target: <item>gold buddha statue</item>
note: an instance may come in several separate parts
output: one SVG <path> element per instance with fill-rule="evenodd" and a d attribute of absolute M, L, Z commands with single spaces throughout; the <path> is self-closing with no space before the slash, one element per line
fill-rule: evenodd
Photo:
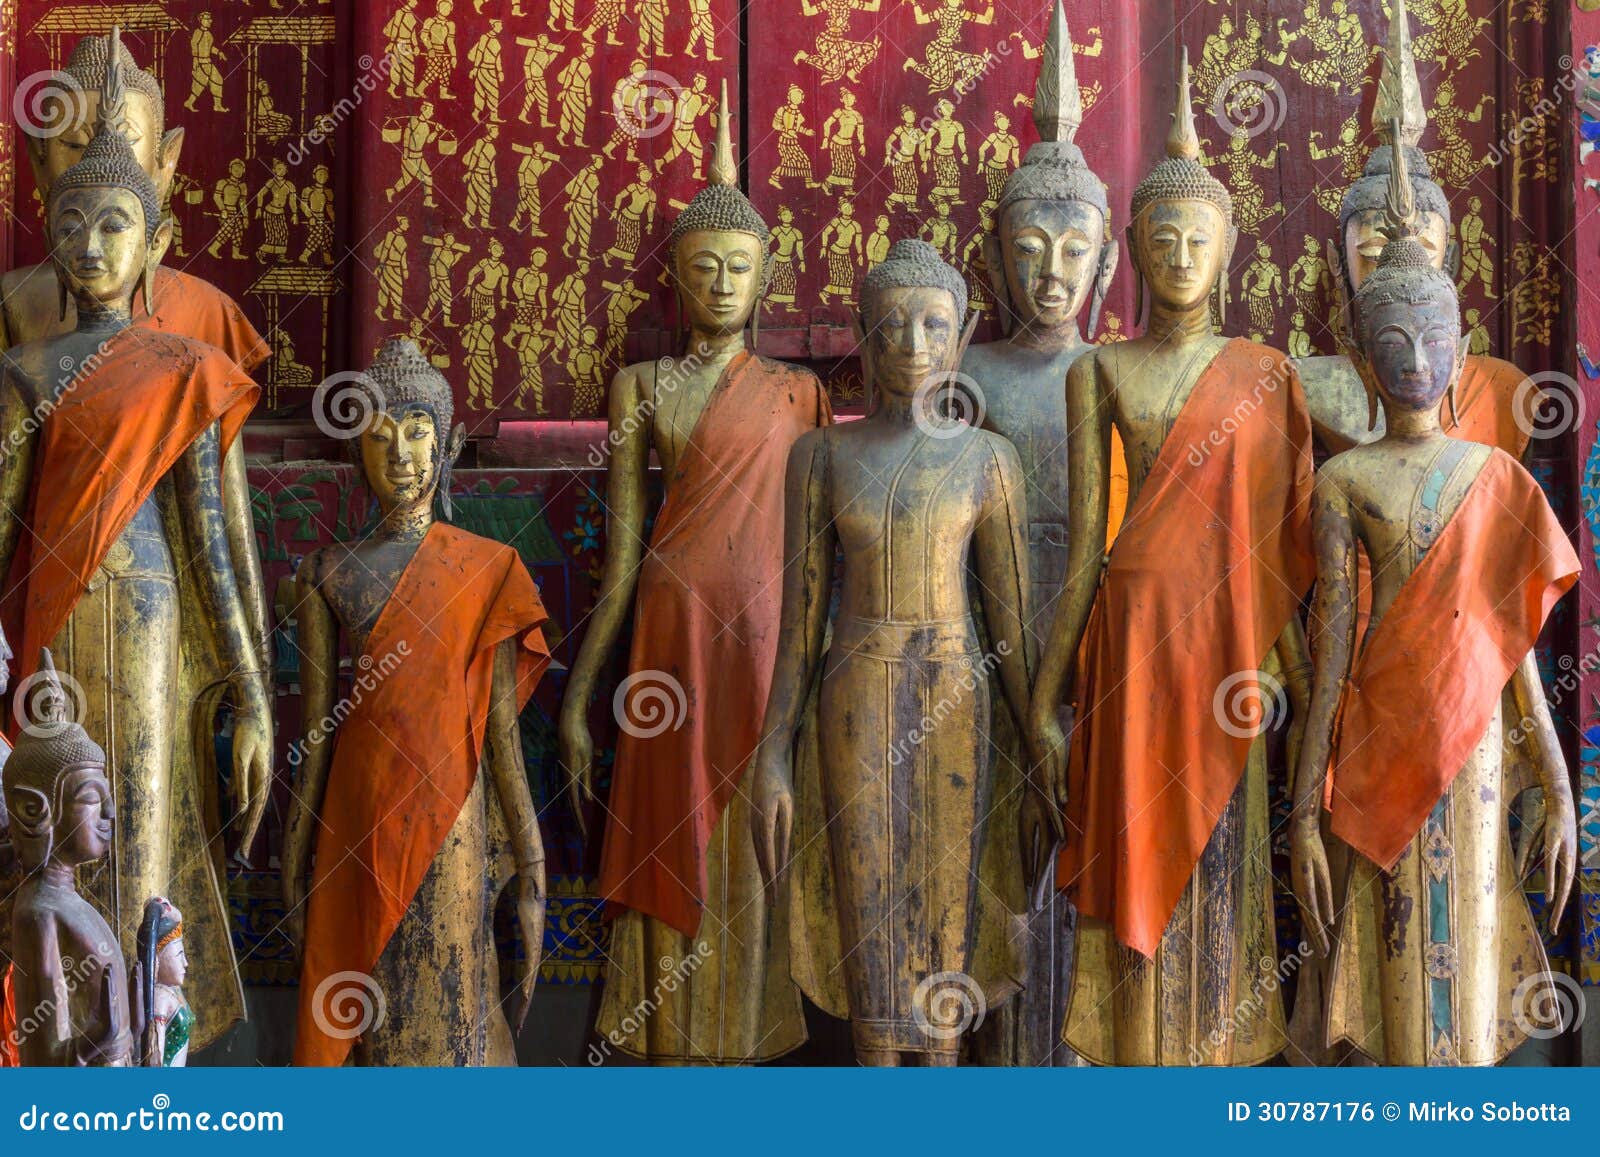
<path fill-rule="evenodd" d="M 591 794 L 593 748 L 588 719 L 597 681 L 632 609 L 634 622 L 627 677 L 610 704 L 620 732 L 609 797 L 599 880 L 613 923 L 598 1031 L 608 1045 L 659 1064 L 738 1064 L 773 1059 L 807 1039 L 801 1000 L 791 977 L 785 925 L 762 886 L 751 844 L 747 786 L 740 786 L 759 740 L 779 640 L 784 464 L 796 439 L 832 420 L 824 387 L 811 372 L 756 356 L 747 335 L 770 272 L 768 227 L 737 185 L 725 83 L 710 181 L 675 220 L 669 237 L 670 265 L 690 337 L 682 356 L 624 366 L 613 379 L 609 404 L 606 554 L 599 595 L 570 676 L 560 717 L 561 756 L 578 810 Z M 646 546 L 648 468 L 652 450 L 661 466 L 667 494 Z"/>
<path fill-rule="evenodd" d="M 1311 430 L 1297 380 L 1283 354 L 1253 342 L 1214 333 L 1235 233 L 1230 194 L 1199 162 L 1185 51 L 1165 158 L 1135 190 L 1126 241 L 1150 315 L 1141 337 L 1096 348 L 1073 363 L 1066 384 L 1071 494 L 1067 577 L 1033 691 L 1029 729 L 1039 767 L 1035 788 L 1066 809 L 1066 838 L 1056 877 L 1081 914 L 1064 1040 L 1079 1054 L 1100 1065 L 1250 1064 L 1269 1059 L 1284 1046 L 1283 1014 L 1275 983 L 1248 1023 L 1233 1024 L 1235 1012 L 1275 967 L 1264 730 L 1290 701 L 1305 704 L 1305 644 L 1295 612 L 1313 574 L 1310 538 Z M 1126 446 L 1130 505 L 1110 554 L 1104 553 L 1112 429 Z M 1076 704 L 1069 759 L 1057 708 Z"/>
<path fill-rule="evenodd" d="M 295 1064 L 338 1066 L 352 1052 L 361 1065 L 457 1066 L 514 1064 L 513 1030 L 520 1030 L 536 980 L 543 941 L 546 892 L 543 848 L 523 761 L 518 716 L 550 658 L 540 626 L 547 618 L 532 580 L 515 550 L 435 519 L 436 504 L 448 520 L 450 468 L 465 441 L 465 427 L 454 424 L 451 387 L 410 340 L 387 341 L 354 387 L 355 412 L 370 416 L 355 438 L 360 473 L 379 510 L 377 525 L 353 543 L 324 547 L 307 556 L 296 576 L 305 719 L 309 719 L 284 848 L 283 893 L 302 958 Z M 502 1000 L 494 928 L 495 903 L 513 872 L 520 881 L 515 912 L 526 955 L 509 1018 Z M 338 647 L 341 630 L 356 652 L 349 694 L 340 700 Z"/>
<path fill-rule="evenodd" d="M 1503 1060 L 1559 1002 L 1544 998 L 1552 978 L 1510 845 L 1507 748 L 1525 748 L 1544 793 L 1543 821 L 1524 834 L 1525 859 L 1542 852 L 1552 928 L 1559 921 L 1575 876 L 1577 840 L 1571 786 L 1531 649 L 1548 614 L 1579 573 L 1578 559 L 1537 484 L 1507 451 L 1446 434 L 1440 424 L 1467 357 L 1455 285 L 1434 263 L 1403 152 L 1389 176 L 1385 247 L 1352 301 L 1350 358 L 1387 416 L 1383 436 L 1330 458 L 1318 473 L 1313 504 L 1318 580 L 1311 612 L 1316 669 L 1309 721 L 1297 773 L 1291 844 L 1294 886 L 1310 937 L 1326 953 L 1328 924 L 1336 926 L 1320 1046 L 1347 1043 L 1381 1064 L 1486 1066 Z M 1371 618 L 1357 655 L 1357 554 L 1371 560 Z M 1349 850 L 1335 862 L 1344 877 L 1336 894 L 1320 823 L 1326 798 L 1334 834 Z"/>
<path fill-rule="evenodd" d="M 1404 0 L 1395 1 L 1382 61 L 1372 124 L 1381 143 L 1367 160 L 1364 174 L 1347 189 L 1340 206 L 1338 234 L 1328 258 L 1342 302 L 1359 290 L 1383 249 L 1386 187 L 1398 153 L 1402 153 L 1411 178 L 1416 213 L 1415 242 L 1426 252 L 1433 267 L 1457 276 L 1461 253 L 1452 238 L 1452 214 L 1445 191 L 1431 177 L 1428 162 L 1418 145 L 1428 123 Z M 1446 433 L 1501 448 L 1519 458 L 1525 450 L 1532 430 L 1533 397 L 1517 397 L 1527 376 L 1511 363 L 1484 355 L 1469 354 L 1454 393 L 1455 409 L 1440 412 Z M 1383 411 L 1375 426 L 1369 426 L 1366 390 L 1348 355 L 1340 354 L 1298 359 L 1297 363 L 1319 443 L 1333 453 L 1383 436 Z"/>
<path fill-rule="evenodd" d="M 1109 208 L 1104 184 L 1087 165 L 1075 138 L 1084 113 L 1064 7 L 1056 1 L 1044 47 L 1032 114 L 1041 139 L 1003 183 L 994 213 L 995 229 L 984 236 L 984 261 L 1005 333 L 1003 340 L 969 346 L 960 368 L 974 388 L 983 426 L 1007 438 L 1019 453 L 1027 490 L 1030 599 L 1027 639 L 1034 657 L 1042 649 L 1066 573 L 1069 512 L 1068 426 L 1063 385 L 1070 364 L 1090 348 L 1078 323 L 1086 305 L 1091 335 L 1117 265 L 1118 245 L 1108 237 Z M 1022 994 L 991 1016 L 975 1038 L 975 1056 L 985 1064 L 1069 1064 L 1074 1058 L 1059 1038 L 1071 968 L 1075 914 L 1064 896 L 1047 888 L 1040 911 L 1029 914 L 1027 984 Z M 997 702 L 994 721 L 995 757 L 992 823 L 997 834 L 1018 831 L 1034 857 L 1046 856 L 1055 841 L 1052 818 L 1030 806 L 1041 799 L 1024 791 L 1027 760 L 1023 724 Z M 986 872 L 986 885 L 998 889 L 1018 913 L 1030 910 L 1019 871 L 1020 848 L 998 848 L 1007 870 Z M 1126 501 L 1126 473 L 1114 446 L 1110 530 L 1113 534 Z"/>
<path fill-rule="evenodd" d="M 83 870 L 82 888 L 115 928 L 124 955 L 132 953 L 143 902 L 152 895 L 170 895 L 189 916 L 189 952 L 196 969 L 190 990 L 203 1031 L 215 1036 L 243 1015 L 242 994 L 230 936 L 218 819 L 223 812 L 219 779 L 211 767 L 215 711 L 223 693 L 234 703 L 230 800 L 249 837 L 262 813 L 271 780 L 271 716 L 258 641 L 242 598 L 227 530 L 222 464 L 257 396 L 257 386 L 219 349 L 133 320 L 135 298 L 148 299 L 170 226 L 162 219 L 159 191 L 123 134 L 130 114 L 115 51 L 100 96 L 98 126 L 81 159 L 49 185 L 47 224 L 59 293 L 76 303 L 75 328 L 14 347 L 0 357 L 0 433 L 9 451 L 0 470 L 0 570 L 7 574 L 7 634 L 18 641 L 18 687 L 25 687 L 46 644 L 83 689 L 83 724 L 106 748 L 118 820 L 108 860 Z"/>
<path fill-rule="evenodd" d="M 1028 675 L 1024 634 L 1028 593 L 1025 489 L 1017 451 L 999 435 L 941 415 L 973 325 L 965 280 L 926 241 L 902 240 L 863 279 L 859 325 L 863 367 L 875 404 L 865 419 L 808 433 L 796 443 L 787 467 L 782 631 L 752 795 L 755 848 L 766 880 L 789 878 L 790 902 L 808 914 L 790 933 L 796 979 L 819 1007 L 850 1019 L 857 1058 L 866 1065 L 955 1065 L 964 1035 L 1020 988 L 1017 915 L 977 880 L 990 827 L 990 680 L 997 677 L 1014 717 L 1025 718 Z M 819 667 L 822 671 L 817 765 L 796 755 L 806 705 Z M 836 546 L 844 553 L 842 591 L 831 644 L 823 654 Z M 988 630 L 989 651 L 982 648 L 967 591 L 970 562 Z M 788 864 L 790 846 L 802 850 L 801 863 Z"/>

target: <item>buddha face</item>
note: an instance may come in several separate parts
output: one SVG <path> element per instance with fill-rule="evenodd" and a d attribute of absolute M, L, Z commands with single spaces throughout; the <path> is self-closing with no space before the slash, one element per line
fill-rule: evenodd
<path fill-rule="evenodd" d="M 426 506 L 431 503 L 438 478 L 442 447 L 441 440 L 434 417 L 428 409 L 415 405 L 393 414 L 386 411 L 375 414 L 360 438 L 361 463 L 368 486 L 385 515 L 400 506 Z"/>
<path fill-rule="evenodd" d="M 932 375 L 953 371 L 960 357 L 961 318 L 956 315 L 956 303 L 948 290 L 935 287 L 891 287 L 881 288 L 867 303 L 867 317 L 871 328 L 867 336 L 874 382 L 890 394 L 906 397 L 914 396 Z"/>
<path fill-rule="evenodd" d="M 693 332 L 716 336 L 728 336 L 742 331 L 756 304 L 762 287 L 763 247 L 759 239 L 748 233 L 714 230 L 691 230 L 677 239 L 675 269 L 684 309 Z"/>
<path fill-rule="evenodd" d="M 1205 304 L 1228 257 L 1229 229 L 1221 209 L 1204 200 L 1160 200 L 1147 208 L 1134 223 L 1134 257 L 1156 303 L 1177 311 L 1191 310 Z"/>
<path fill-rule="evenodd" d="M 99 124 L 100 93 L 83 90 L 59 93 L 62 131 L 43 139 L 28 138 L 37 183 L 41 191 L 47 191 L 70 167 L 78 162 Z M 124 133 L 141 167 L 156 181 L 163 198 L 168 191 L 175 162 L 165 165 L 156 109 L 149 97 L 129 90 L 126 94 L 127 125 Z"/>
<path fill-rule="evenodd" d="M 1092 289 L 1103 246 L 1103 220 L 1097 208 L 1078 201 L 1064 202 L 1027 199 L 1008 205 L 1001 222 L 1000 247 L 1010 305 L 1021 329 L 1050 330 L 1073 323 Z"/>
<path fill-rule="evenodd" d="M 53 261 L 66 276 L 76 300 L 104 306 L 125 305 L 131 301 L 145 267 L 148 252 L 143 203 L 131 192 L 120 188 L 94 187 L 67 190 L 52 206 L 50 225 Z"/>
<path fill-rule="evenodd" d="M 1387 239 L 1381 231 L 1386 219 L 1383 208 L 1375 208 L 1357 212 L 1346 223 L 1344 233 L 1346 265 L 1352 287 L 1358 290 L 1375 268 Z M 1446 262 L 1450 238 L 1449 219 L 1437 212 L 1418 211 L 1416 223 L 1418 241 L 1426 251 L 1433 266 L 1442 270 Z"/>
<path fill-rule="evenodd" d="M 1363 349 L 1368 365 L 1368 371 L 1386 406 L 1413 411 L 1436 410 L 1459 369 L 1460 332 L 1453 301 L 1444 300 L 1444 294 L 1433 293 L 1416 302 L 1403 301 L 1379 304 L 1364 321 Z"/>
<path fill-rule="evenodd" d="M 96 861 L 109 851 L 115 814 L 110 785 L 103 766 L 90 764 L 67 768 L 62 771 L 55 785 L 56 805 L 44 791 L 31 786 L 9 785 L 6 800 L 14 826 L 22 832 L 49 833 L 50 858 L 69 866 Z M 43 846 L 34 839 L 18 839 L 18 847 L 26 861 Z M 24 864 L 30 871 L 42 867 L 42 863 L 29 862 Z"/>

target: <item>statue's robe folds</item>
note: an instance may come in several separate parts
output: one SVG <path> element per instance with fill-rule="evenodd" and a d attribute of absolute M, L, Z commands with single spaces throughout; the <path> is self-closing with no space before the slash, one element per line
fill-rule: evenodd
<path fill-rule="evenodd" d="M 98 358 L 49 410 L 38 435 L 29 506 L 5 596 L 5 635 L 15 643 L 16 686 L 35 671 L 41 646 L 50 645 L 56 666 L 84 690 L 82 726 L 106 749 L 118 818 L 110 857 L 85 869 L 79 887 L 117 929 L 124 955 L 131 959 L 143 903 L 152 894 L 166 895 L 183 910 L 191 972 L 185 991 L 198 1016 L 196 1047 L 203 1047 L 245 1014 L 230 933 L 215 760 L 214 713 L 232 670 L 219 648 L 194 572 L 204 543 L 192 542 L 167 473 L 203 432 L 217 425 L 223 452 L 235 441 L 259 390 L 230 357 L 211 346 L 136 325 L 108 338 Z"/>
<path fill-rule="evenodd" d="M 1549 967 L 1512 859 L 1507 822 L 1510 801 L 1502 758 L 1504 689 L 1533 644 L 1552 607 L 1577 579 L 1579 561 L 1534 480 L 1508 454 L 1495 450 L 1366 641 L 1342 702 L 1330 789 L 1333 834 L 1354 850 L 1331 976 L 1327 1039 L 1348 1042 L 1383 1064 L 1495 1064 L 1525 1039 L 1540 999 L 1520 988 Z"/>
<path fill-rule="evenodd" d="M 639 725 L 624 729 L 617 745 L 599 887 L 615 916 L 598 1031 L 609 1043 L 635 1056 L 663 1062 L 742 1063 L 781 1056 L 806 1040 L 801 1000 L 789 974 L 786 924 L 772 914 L 755 862 L 748 799 L 738 788 L 760 740 L 779 637 L 783 559 L 784 477 L 788 454 L 799 436 L 832 420 L 826 392 L 812 373 L 744 352 L 726 367 L 681 454 L 640 572 L 629 668 L 638 693 L 665 691 L 661 727 L 641 709 Z"/>
<path fill-rule="evenodd" d="M 350 710 L 338 728 L 319 825 L 312 886 L 308 896 L 294 1061 L 298 1065 L 340 1066 L 351 1051 L 356 1026 L 369 1010 L 357 1053 L 362 1063 L 456 1066 L 515 1063 L 511 1033 L 503 1011 L 493 927 L 494 903 L 513 870 L 506 820 L 493 785 L 483 773 L 496 650 L 506 639 L 517 642 L 515 702 L 521 710 L 551 659 L 540 626 L 547 618 L 532 579 L 513 548 L 436 522 L 403 571 L 363 646 Z M 441 921 L 437 914 L 464 908 L 470 918 Z M 449 934 L 451 928 L 465 929 L 466 942 Z"/>
<path fill-rule="evenodd" d="M 1077 726 L 1071 740 L 1067 837 L 1057 875 L 1082 917 L 1064 1040 L 1097 1064 L 1251 1064 L 1272 1058 L 1284 1044 L 1269 865 L 1266 764 L 1259 712 L 1229 713 L 1228 705 L 1259 691 L 1258 673 L 1315 575 L 1310 529 L 1311 427 L 1298 380 L 1283 355 L 1249 341 L 1232 340 L 1202 373 L 1166 438 L 1112 548 L 1081 651 Z"/>

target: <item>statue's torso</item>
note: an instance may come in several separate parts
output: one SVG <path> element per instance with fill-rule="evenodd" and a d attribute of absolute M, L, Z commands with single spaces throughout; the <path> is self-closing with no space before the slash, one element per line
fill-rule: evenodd
<path fill-rule="evenodd" d="M 54 931 L 55 946 L 53 950 L 68 997 L 67 1019 L 75 1035 L 95 1024 L 101 1015 L 102 990 L 109 984 L 116 1004 L 126 1018 L 129 1008 L 117 937 L 100 913 L 74 890 L 34 879 L 23 885 L 18 897 L 14 927 L 27 938 L 18 938 L 14 951 L 20 960 L 34 959 L 42 947 L 23 930 L 30 929 L 35 937 L 46 924 Z M 18 1009 L 52 1008 L 55 998 L 50 975 L 36 975 L 19 967 L 16 973 Z M 55 1017 L 43 1016 L 40 1033 L 49 1033 Z M 22 1055 L 23 1064 L 38 1063 L 30 1060 L 26 1035 Z"/>
<path fill-rule="evenodd" d="M 1114 423 L 1124 443 L 1129 482 L 1129 504 L 1131 509 L 1165 441 L 1199 379 L 1229 339 L 1212 336 L 1182 343 L 1157 343 L 1143 337 L 1101 348 L 1094 354 L 1103 395 L 1108 396 Z"/>
<path fill-rule="evenodd" d="M 1017 450 L 1025 480 L 1029 520 L 1033 526 L 1050 525 L 1060 527 L 1062 545 L 1068 520 L 1068 431 L 1065 396 L 1065 377 L 1073 361 L 1093 347 L 1080 343 L 1052 353 L 1040 353 L 1006 340 L 970 347 L 962 363 L 962 372 L 974 378 L 982 393 L 983 425 L 1009 440 Z"/>
<path fill-rule="evenodd" d="M 651 443 L 669 487 L 674 472 L 726 368 L 726 363 L 710 363 L 697 368 L 685 369 L 686 358 L 671 360 L 670 367 L 659 361 L 640 363 L 632 368 L 639 383 L 638 398 L 651 405 L 650 419 Z"/>
<path fill-rule="evenodd" d="M 423 541 L 419 538 L 400 541 L 371 539 L 348 546 L 333 546 L 318 552 L 314 564 L 317 587 L 350 638 L 352 647 L 358 652 L 362 651 L 407 566 Z"/>

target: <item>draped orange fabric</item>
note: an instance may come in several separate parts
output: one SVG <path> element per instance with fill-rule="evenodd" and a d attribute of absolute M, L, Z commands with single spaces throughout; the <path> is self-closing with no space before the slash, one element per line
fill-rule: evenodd
<path fill-rule="evenodd" d="M 1250 692 L 1256 673 L 1315 577 L 1309 520 L 1312 476 L 1311 425 L 1298 379 L 1282 354 L 1252 342 L 1233 339 L 1203 372 L 1173 426 L 1113 545 L 1082 648 L 1078 716 L 1069 756 L 1068 838 L 1058 863 L 1058 881 L 1085 915 L 1108 921 L 1120 942 L 1150 957 L 1240 777 L 1251 741 L 1250 719 L 1236 719 L 1215 704 Z"/>
<path fill-rule="evenodd" d="M 162 266 L 157 268 L 153 293 L 155 310 L 147 312 L 143 294 L 137 296 L 135 318 L 138 323 L 156 330 L 205 342 L 223 351 L 247 374 L 269 357 L 267 344 L 234 301 L 208 282 Z"/>
<path fill-rule="evenodd" d="M 1394 865 L 1482 737 L 1514 669 L 1532 647 L 1551 608 L 1577 580 L 1579 560 L 1534 479 L 1506 452 L 1495 450 L 1464 499 L 1383 616 L 1358 661 L 1343 703 L 1334 760 L 1332 831 L 1386 870 Z"/>
<path fill-rule="evenodd" d="M 213 346 L 163 333 L 145 326 L 130 326 L 107 340 L 100 362 L 67 389 L 45 419 L 38 439 L 28 526 L 11 571 L 5 629 L 8 638 L 21 642 L 14 648 L 19 680 L 34 671 L 41 649 L 56 637 L 109 550 L 162 478 L 206 429 L 219 422 L 223 453 L 236 436 L 257 400 L 259 388 L 232 359 Z M 21 607 L 16 596 L 25 589 Z"/>
<path fill-rule="evenodd" d="M 372 972 L 472 790 L 480 765 L 491 702 L 495 648 L 506 639 L 519 640 L 516 703 L 524 705 L 551 659 L 540 626 L 547 617 L 532 579 L 513 548 L 437 522 L 409 561 L 372 630 L 356 668 L 363 672 L 350 693 L 350 712 L 339 725 L 316 844 L 313 886 L 308 897 L 294 1064 L 338 1067 L 346 1059 L 352 1041 L 331 1036 L 320 1022 L 316 992 L 322 982 L 342 972 Z"/>
<path fill-rule="evenodd" d="M 760 739 L 779 633 L 783 560 L 784 482 L 788 453 L 800 435 L 832 420 L 821 384 L 808 372 L 745 353 L 731 362 L 702 413 L 669 485 L 641 570 L 629 670 L 639 692 L 666 688 L 671 724 L 624 728 L 617 747 L 599 886 L 605 899 L 654 916 L 692 937 L 698 931 L 707 883 L 705 849 Z"/>
<path fill-rule="evenodd" d="M 1441 427 L 1451 436 L 1496 447 L 1520 461 L 1531 435 L 1517 419 L 1515 407 L 1516 392 L 1527 376 L 1512 363 L 1488 356 L 1468 355 L 1455 389 L 1457 422 L 1452 421 L 1448 399 L 1441 404 L 1440 415 Z M 1370 564 L 1363 550 L 1356 550 L 1357 576 L 1356 645 L 1358 652 L 1367 629 L 1371 609 Z"/>

